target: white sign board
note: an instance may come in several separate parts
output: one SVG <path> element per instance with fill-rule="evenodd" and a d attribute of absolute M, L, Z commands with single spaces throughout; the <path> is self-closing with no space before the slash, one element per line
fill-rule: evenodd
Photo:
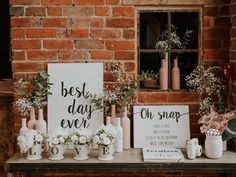
<path fill-rule="evenodd" d="M 85 128 L 91 128 L 94 132 L 103 122 L 103 112 L 94 108 L 86 97 L 87 97 L 89 93 L 99 95 L 97 96 L 102 96 L 103 92 L 103 63 L 61 63 L 59 64 L 48 64 L 49 82 L 53 83 L 50 89 L 51 95 L 48 96 L 48 133 L 52 133 L 56 130 L 61 128 L 69 131 L 74 131 L 78 129 Z"/>
<path fill-rule="evenodd" d="M 186 140 L 190 139 L 189 115 L 189 107 L 184 105 L 178 106 L 134 106 L 134 120 L 133 118 L 134 124 L 134 148 L 155 147 L 167 147 L 184 148 L 186 145 Z"/>

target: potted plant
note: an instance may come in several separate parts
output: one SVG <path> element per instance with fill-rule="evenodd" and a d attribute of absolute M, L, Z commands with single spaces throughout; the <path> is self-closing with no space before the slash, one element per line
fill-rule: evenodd
<path fill-rule="evenodd" d="M 138 80 L 140 81 L 144 88 L 158 88 L 158 82 L 157 82 L 159 78 L 159 77 L 158 73 L 154 73 L 153 70 L 149 71 L 148 69 L 145 73 L 143 70 L 139 76 L 138 75 Z"/>
<path fill-rule="evenodd" d="M 98 159 L 101 160 L 112 160 L 113 158 L 112 153 L 113 155 L 113 145 L 115 137 L 115 133 L 112 128 L 111 130 L 110 127 L 102 125 L 94 136 L 92 140 L 93 142 L 94 143 L 98 145 Z"/>
<path fill-rule="evenodd" d="M 79 130 L 75 132 L 74 132 L 69 136 L 69 140 L 74 144 L 74 155 L 73 159 L 78 160 L 85 160 L 89 158 L 88 153 L 89 155 L 89 146 L 91 142 L 92 136 L 91 131 L 86 129 L 82 129 L 84 130 Z"/>
<path fill-rule="evenodd" d="M 26 159 L 29 160 L 37 160 L 42 158 L 41 154 L 43 150 L 42 147 L 42 143 L 44 142 L 45 138 L 39 131 L 33 130 L 28 130 L 26 131 L 25 131 L 20 134 L 19 135 L 17 139 L 17 144 L 19 145 L 21 153 L 26 153 L 27 151 L 27 155 Z"/>

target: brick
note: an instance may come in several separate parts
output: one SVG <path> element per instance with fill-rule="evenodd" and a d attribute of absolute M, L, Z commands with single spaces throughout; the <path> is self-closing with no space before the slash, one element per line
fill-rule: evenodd
<path fill-rule="evenodd" d="M 104 5 L 104 0 L 74 0 L 74 3 L 78 5 Z"/>
<path fill-rule="evenodd" d="M 112 11 L 112 15 L 115 17 L 116 16 L 131 17 L 134 17 L 134 7 L 113 7 Z"/>
<path fill-rule="evenodd" d="M 128 39 L 134 39 L 135 37 L 135 30 L 131 29 L 124 29 L 123 32 L 123 38 Z"/>
<path fill-rule="evenodd" d="M 90 20 L 91 22 L 90 18 L 75 18 L 73 19 L 72 28 L 77 28 L 90 27 Z"/>
<path fill-rule="evenodd" d="M 113 52 L 109 51 L 91 51 L 90 53 L 90 57 L 91 59 L 100 60 L 111 60 L 113 57 Z"/>
<path fill-rule="evenodd" d="M 138 92 L 138 102 L 141 103 L 163 103 L 167 102 L 167 93 L 163 92 Z"/>
<path fill-rule="evenodd" d="M 61 60 L 88 60 L 89 58 L 89 53 L 88 51 L 78 50 L 60 50 L 58 53 L 58 59 Z"/>
<path fill-rule="evenodd" d="M 44 40 L 43 43 L 43 48 L 48 49 L 72 49 L 73 47 L 73 42 L 69 40 Z"/>
<path fill-rule="evenodd" d="M 13 72 L 31 72 L 40 71 L 41 69 L 41 64 L 38 62 L 13 62 L 12 64 L 12 68 Z"/>
<path fill-rule="evenodd" d="M 231 37 L 235 38 L 236 36 L 236 28 L 231 28 L 231 32 L 230 33 Z"/>
<path fill-rule="evenodd" d="M 236 16 L 232 16 L 231 21 L 232 22 L 232 26 L 236 26 Z"/>
<path fill-rule="evenodd" d="M 220 16 L 229 16 L 230 14 L 230 7 L 228 6 L 221 6 L 220 9 Z"/>
<path fill-rule="evenodd" d="M 133 62 L 125 62 L 124 67 L 125 65 L 125 72 L 130 72 L 135 71 L 135 63 Z"/>
<path fill-rule="evenodd" d="M 221 60 L 223 61 L 227 59 L 229 54 L 226 50 L 212 50 L 214 49 L 210 50 L 210 49 L 208 50 L 204 50 L 203 55 L 203 59 L 217 60 Z"/>
<path fill-rule="evenodd" d="M 111 5 L 119 5 L 120 4 L 120 0 L 106 0 L 106 4 Z"/>
<path fill-rule="evenodd" d="M 231 20 L 230 17 L 219 17 L 221 18 L 216 18 L 215 21 L 215 26 L 220 26 L 224 27 L 228 26 L 228 28 L 231 24 Z"/>
<path fill-rule="evenodd" d="M 135 53 L 133 52 L 119 51 L 115 51 L 115 60 L 134 60 L 135 58 Z"/>
<path fill-rule="evenodd" d="M 24 7 L 10 7 L 10 15 L 13 16 L 23 16 L 24 14 Z"/>
<path fill-rule="evenodd" d="M 221 40 L 205 40 L 203 41 L 204 49 L 220 49 L 221 47 Z"/>
<path fill-rule="evenodd" d="M 236 5 L 232 5 L 230 9 L 230 11 L 232 15 L 236 14 Z"/>
<path fill-rule="evenodd" d="M 76 6 L 74 7 L 67 7 L 63 8 L 63 16 L 92 16 L 93 14 L 93 8 L 91 7 L 80 7 Z"/>
<path fill-rule="evenodd" d="M 212 22 L 212 18 L 210 17 L 204 17 L 203 21 L 204 25 L 204 27 L 210 27 L 212 23 L 210 22 Z"/>
<path fill-rule="evenodd" d="M 95 16 L 109 16 L 109 8 L 107 7 L 95 7 Z"/>
<path fill-rule="evenodd" d="M 104 72 L 104 81 L 107 81 L 112 82 L 113 81 L 112 74 L 109 72 Z"/>
<path fill-rule="evenodd" d="M 93 27 L 104 27 L 104 22 L 103 18 L 96 18 L 98 19 L 92 18 L 90 21 L 90 26 Z"/>
<path fill-rule="evenodd" d="M 42 23 L 40 19 L 38 18 L 11 18 L 11 27 L 41 27 L 42 25 Z"/>
<path fill-rule="evenodd" d="M 217 7 L 205 7 L 204 10 L 204 16 L 218 16 L 219 12 L 219 8 Z"/>
<path fill-rule="evenodd" d="M 45 8 L 43 7 L 30 7 L 26 8 L 26 16 L 45 16 Z"/>
<path fill-rule="evenodd" d="M 11 38 L 25 38 L 25 29 L 15 28 L 11 28 Z"/>
<path fill-rule="evenodd" d="M 90 32 L 91 37 L 94 38 L 109 39 L 113 39 L 120 38 L 121 36 L 121 31 L 118 29 L 91 29 Z"/>
<path fill-rule="evenodd" d="M 42 28 L 40 29 L 26 29 L 26 34 L 27 38 L 48 38 L 57 37 L 57 30 L 55 29 L 48 29 Z"/>
<path fill-rule="evenodd" d="M 91 39 L 87 40 L 76 40 L 76 48 L 79 49 L 103 49 L 105 48 L 104 43 L 104 42 L 100 40 L 96 40 Z"/>
<path fill-rule="evenodd" d="M 12 51 L 12 55 L 11 58 L 13 61 L 18 60 L 25 60 L 26 58 L 25 51 Z"/>
<path fill-rule="evenodd" d="M 57 58 L 57 51 L 45 51 L 39 50 L 41 51 L 27 51 L 27 56 L 28 60 L 56 60 Z"/>
<path fill-rule="evenodd" d="M 73 1 L 71 0 L 42 0 L 42 5 L 72 5 L 73 3 Z"/>
<path fill-rule="evenodd" d="M 235 50 L 236 48 L 236 40 L 231 40 L 231 49 Z"/>
<path fill-rule="evenodd" d="M 18 49 L 16 50 L 24 49 L 22 50 L 36 49 L 40 49 L 41 47 L 41 41 L 39 40 L 12 40 L 12 49 Z"/>
<path fill-rule="evenodd" d="M 133 50 L 134 48 L 134 42 L 132 41 L 107 41 L 106 44 L 106 48 L 109 50 Z"/>
<path fill-rule="evenodd" d="M 229 35 L 230 31 L 228 28 L 215 28 L 213 29 L 205 29 L 204 32 L 204 36 L 205 40 L 208 39 L 214 39 L 214 40 L 218 39 L 222 39 L 229 38 L 228 33 Z"/>
<path fill-rule="evenodd" d="M 199 102 L 200 100 L 200 98 L 198 94 L 194 92 L 172 92 L 168 94 L 168 102 L 192 102 L 190 103 L 195 102 Z"/>
<path fill-rule="evenodd" d="M 106 25 L 107 27 L 120 28 L 133 28 L 134 26 L 134 19 L 119 19 L 121 18 L 117 19 L 113 18 L 110 18 L 106 19 Z"/>
<path fill-rule="evenodd" d="M 41 2 L 41 0 L 10 0 L 10 4 L 13 5 L 39 5 Z"/>
<path fill-rule="evenodd" d="M 62 16 L 62 7 L 48 7 L 47 10 L 47 16 Z"/>
<path fill-rule="evenodd" d="M 67 27 L 67 19 L 65 18 L 47 18 L 43 19 L 43 27 Z"/>
<path fill-rule="evenodd" d="M 73 29 L 69 30 L 65 30 L 67 31 L 65 32 L 67 37 L 70 38 L 88 38 L 89 34 L 89 33 L 88 29 Z"/>

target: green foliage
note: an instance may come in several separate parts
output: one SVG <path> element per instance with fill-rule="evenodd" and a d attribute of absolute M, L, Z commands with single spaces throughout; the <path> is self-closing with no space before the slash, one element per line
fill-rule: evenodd
<path fill-rule="evenodd" d="M 142 71 L 140 75 L 139 74 L 138 79 L 139 81 L 150 80 L 157 80 L 158 78 L 159 73 L 158 75 L 158 73 L 154 73 L 154 72 L 152 69 L 151 71 L 147 70 L 146 72 Z"/>

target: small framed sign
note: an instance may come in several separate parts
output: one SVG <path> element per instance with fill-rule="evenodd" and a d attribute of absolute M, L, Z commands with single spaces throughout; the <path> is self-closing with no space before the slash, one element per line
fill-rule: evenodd
<path fill-rule="evenodd" d="M 48 132 L 51 133 L 59 128 L 65 129 L 69 131 L 74 131 L 78 129 L 85 128 L 90 128 L 93 130 L 97 129 L 103 122 L 103 112 L 95 109 L 87 98 L 88 94 L 94 94 L 102 96 L 103 92 L 103 63 L 61 63 L 59 64 L 49 64 L 48 67 L 49 81 L 53 84 L 50 90 L 53 94 L 48 96 Z"/>
<path fill-rule="evenodd" d="M 155 147 L 167 147 L 184 148 L 186 145 L 186 140 L 190 139 L 189 115 L 189 107 L 184 105 L 178 105 L 180 106 L 174 105 L 176 106 L 134 106 L 134 144 L 134 148 Z"/>

